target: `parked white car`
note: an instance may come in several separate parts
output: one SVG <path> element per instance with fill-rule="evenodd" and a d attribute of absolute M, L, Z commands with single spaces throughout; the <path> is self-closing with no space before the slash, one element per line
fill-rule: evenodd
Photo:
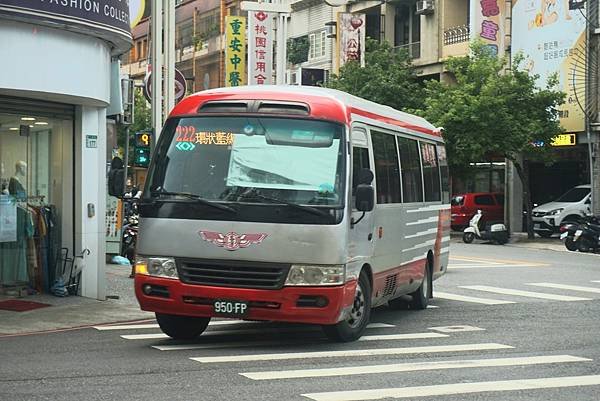
<path fill-rule="evenodd" d="M 579 218 L 591 214 L 591 189 L 590 185 L 580 185 L 573 188 L 554 201 L 538 206 L 532 210 L 532 218 L 534 225 L 534 232 L 543 237 L 549 237 L 553 234 L 558 232 L 561 224 L 568 222 L 576 222 Z"/>

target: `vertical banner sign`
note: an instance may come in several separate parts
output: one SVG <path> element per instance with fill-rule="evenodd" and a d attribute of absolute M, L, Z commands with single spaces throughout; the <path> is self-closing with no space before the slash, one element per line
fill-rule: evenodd
<path fill-rule="evenodd" d="M 471 22 L 470 31 L 472 40 L 476 39 L 483 40 L 493 53 L 501 57 L 504 55 L 505 23 L 504 16 L 505 0 L 476 0 L 471 2 Z M 528 0 L 517 0 L 522 2 Z"/>
<path fill-rule="evenodd" d="M 365 67 L 365 52 L 366 30 L 366 14 L 338 13 L 338 34 L 337 32 L 339 55 L 339 65 L 340 67 L 350 61 L 355 61 L 360 62 L 361 66 Z"/>
<path fill-rule="evenodd" d="M 246 55 L 246 18 L 237 16 L 226 16 L 225 23 L 226 27 L 225 38 L 226 42 L 225 71 L 226 74 L 225 81 L 227 87 L 238 86 L 245 85 Z"/>
<path fill-rule="evenodd" d="M 567 132 L 579 132 L 585 130 L 585 117 L 578 104 L 577 100 L 585 105 L 585 79 L 586 15 L 585 4 L 581 1 L 572 1 L 563 0 L 555 2 L 546 0 L 520 0 L 513 2 L 512 37 L 512 47 L 515 53 L 522 52 L 524 59 L 520 67 L 526 70 L 531 74 L 536 74 L 540 77 L 537 82 L 538 87 L 544 88 L 550 75 L 558 73 L 559 85 L 558 89 L 567 94 L 567 100 L 559 109 L 559 119 L 562 126 Z"/>
<path fill-rule="evenodd" d="M 274 14 L 261 11 L 249 11 L 248 42 L 248 80 L 250 85 L 258 85 L 273 84 L 273 47 L 274 37 L 273 22 Z"/>

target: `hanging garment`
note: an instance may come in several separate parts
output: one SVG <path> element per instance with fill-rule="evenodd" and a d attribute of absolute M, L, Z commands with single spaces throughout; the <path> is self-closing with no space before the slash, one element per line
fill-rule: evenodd
<path fill-rule="evenodd" d="M 28 238 L 32 237 L 34 233 L 34 226 L 31 213 L 26 209 L 17 205 L 17 242 L 6 242 L 0 243 L 0 281 L 5 285 L 13 285 L 17 283 L 25 283 L 29 281 L 27 258 L 27 248 Z"/>

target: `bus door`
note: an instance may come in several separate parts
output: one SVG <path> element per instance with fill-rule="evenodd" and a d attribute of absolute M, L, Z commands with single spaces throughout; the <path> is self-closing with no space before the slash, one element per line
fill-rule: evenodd
<path fill-rule="evenodd" d="M 358 179 L 360 170 L 366 168 L 372 170 L 370 159 L 369 141 L 366 127 L 357 126 L 353 126 L 351 135 L 352 155 L 352 160 L 351 183 L 352 187 L 351 208 L 352 210 L 351 217 L 353 221 L 358 221 L 363 214 L 356 209 L 355 194 L 355 189 L 358 184 Z M 349 240 L 349 259 L 356 260 L 364 259 L 365 261 L 370 260 L 373 253 L 374 236 L 373 227 L 373 212 L 367 212 L 361 220 L 350 229 Z"/>

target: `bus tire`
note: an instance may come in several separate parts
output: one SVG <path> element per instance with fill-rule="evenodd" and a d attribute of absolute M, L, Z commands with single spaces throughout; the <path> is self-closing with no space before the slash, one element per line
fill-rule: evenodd
<path fill-rule="evenodd" d="M 361 272 L 357 285 L 355 297 L 352 309 L 348 317 L 344 320 L 332 325 L 326 325 L 322 327 L 325 334 L 330 340 L 338 342 L 349 342 L 354 341 L 360 338 L 369 322 L 371 310 L 371 287 L 370 282 L 365 272 Z"/>
<path fill-rule="evenodd" d="M 189 340 L 194 339 L 204 332 L 210 322 L 210 318 L 185 316 L 162 314 L 156 313 L 156 319 L 163 333 L 174 339 L 181 340 Z"/>
<path fill-rule="evenodd" d="M 409 295 L 411 295 L 410 308 L 419 310 L 426 309 L 428 305 L 429 296 L 432 292 L 432 281 L 430 269 L 430 264 L 429 260 L 428 260 L 424 270 L 424 277 L 422 282 L 418 289 L 414 292 Z"/>

